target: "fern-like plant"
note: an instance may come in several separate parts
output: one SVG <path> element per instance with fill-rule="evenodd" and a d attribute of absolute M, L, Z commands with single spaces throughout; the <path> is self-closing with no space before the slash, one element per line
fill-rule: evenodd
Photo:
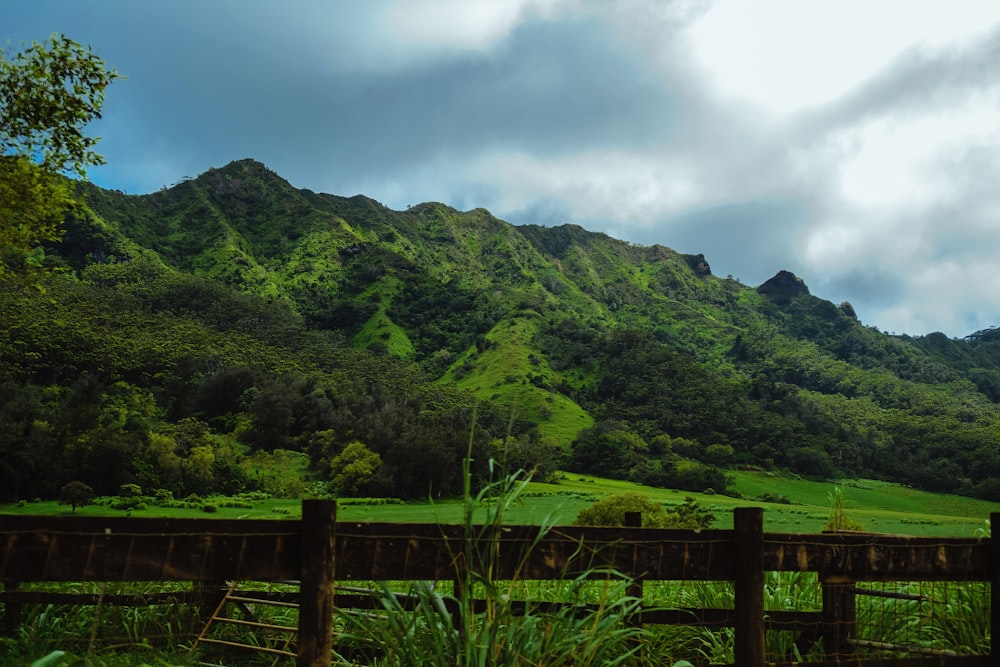
<path fill-rule="evenodd" d="M 827 495 L 831 502 L 831 513 L 826 524 L 824 526 L 823 530 L 832 532 L 843 531 L 861 531 L 865 530 L 863 524 L 847 515 L 845 506 L 846 498 L 842 488 L 835 486 L 833 491 Z"/>

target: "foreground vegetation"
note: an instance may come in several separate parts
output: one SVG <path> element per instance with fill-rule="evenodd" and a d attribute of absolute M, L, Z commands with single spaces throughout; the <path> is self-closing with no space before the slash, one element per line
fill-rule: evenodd
<path fill-rule="evenodd" d="M 565 502 L 620 497 L 622 492 L 635 493 L 638 487 L 618 481 L 586 477 L 567 478 L 558 485 L 533 483 L 517 477 L 502 477 L 476 491 L 469 483 L 460 502 L 418 504 L 345 502 L 342 518 L 354 520 L 353 512 L 391 512 L 406 508 L 421 510 L 420 520 L 444 520 L 441 513 L 456 512 L 453 519 L 473 539 L 457 557 L 470 565 L 462 582 L 352 582 L 373 591 L 379 614 L 338 614 L 337 647 L 340 664 L 397 665 L 664 665 L 686 660 L 695 663 L 733 661 L 733 631 L 679 626 L 637 626 L 632 620 L 639 607 L 629 579 L 611 571 L 551 582 L 495 580 L 497 554 L 488 536 L 497 528 L 537 514 L 528 513 L 536 502 L 561 495 Z M 265 665 L 272 659 L 247 652 L 222 654 L 206 646 L 189 655 L 185 649 L 201 627 L 194 608 L 161 607 L 131 608 L 57 607 L 30 609 L 16 639 L 4 640 L 14 664 L 26 664 L 58 648 L 68 653 L 46 664 L 81 664 L 79 656 L 88 655 L 86 664 L 115 666 L 140 660 L 150 664 L 183 665 L 222 659 L 227 664 Z M 988 585 L 975 583 L 901 584 L 874 587 L 895 597 L 858 596 L 859 640 L 965 654 L 988 653 Z M 733 608 L 734 586 L 720 582 L 648 582 L 643 589 L 642 606 L 669 608 Z M 819 582 L 814 573 L 768 573 L 765 583 L 766 610 L 817 611 L 822 607 Z M 853 480 L 848 489 L 867 492 L 867 501 L 879 499 L 887 505 L 936 502 L 940 510 L 957 512 L 987 509 L 964 497 L 940 498 L 896 486 Z M 131 510 L 134 516 L 144 512 L 210 516 L 239 512 L 255 516 L 292 516 L 294 501 L 242 498 L 254 507 L 225 507 L 241 501 L 216 499 L 217 510 L 179 506 Z M 766 649 L 771 659 L 805 659 L 823 654 L 821 647 L 792 632 L 768 632 Z M 767 503 L 765 516 L 784 508 L 805 508 L 829 521 L 831 492 L 814 483 L 769 479 L 786 483 L 793 495 L 819 503 L 822 494 L 828 506 Z M 31 586 L 35 589 L 79 590 L 104 594 L 120 590 L 138 594 L 171 587 L 163 584 Z M 257 612 L 273 624 L 296 625 L 295 610 L 261 608 Z M 248 630 L 234 629 L 228 637 L 244 643 L 275 642 Z M 78 508 L 77 512 L 91 514 L 123 513 L 111 507 L 115 500 Z M 708 495 L 687 502 L 747 503 L 751 501 Z M 741 473 L 737 481 L 749 489 L 761 482 L 758 473 Z M 938 524 L 904 524 L 934 533 L 949 516 L 941 513 Z M 851 502 L 850 515 L 870 520 L 881 515 L 872 509 L 866 515 Z M 659 505 L 665 497 L 663 491 L 645 487 L 644 492 Z M 22 511 L 42 511 L 44 502 L 16 508 Z M 563 602 L 570 606 L 548 609 L 543 602 Z M 268 585 L 265 590 L 296 590 L 286 585 Z M 521 614 L 518 601 L 529 601 L 528 614 Z M 556 523 L 551 516 L 540 522 L 544 530 Z M 954 526 L 971 527 L 953 514 Z M 581 616 L 580 604 L 594 605 Z M 727 518 L 718 505 L 720 524 Z"/>

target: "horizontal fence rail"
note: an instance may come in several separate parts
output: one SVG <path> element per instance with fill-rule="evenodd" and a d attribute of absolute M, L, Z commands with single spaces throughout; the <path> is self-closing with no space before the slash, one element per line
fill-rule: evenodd
<path fill-rule="evenodd" d="M 474 527 L 476 540 L 496 545 L 495 580 L 556 580 L 612 570 L 640 582 L 673 581 L 726 581 L 735 583 L 734 609 L 643 609 L 642 623 L 735 627 L 737 665 L 764 665 L 763 639 L 766 629 L 801 630 L 840 623 L 839 615 L 853 613 L 856 582 L 915 581 L 990 582 L 992 631 L 1000 628 L 1000 555 L 991 538 L 927 538 L 856 533 L 814 535 L 763 533 L 760 508 L 736 509 L 733 530 L 692 531 L 642 528 L 557 527 L 544 530 L 533 526 Z M 46 594 L 21 590 L 21 584 L 32 582 L 91 582 L 160 581 L 217 585 L 224 581 L 302 582 L 299 664 L 328 664 L 333 607 L 364 607 L 363 595 L 335 593 L 335 581 L 459 580 L 464 566 L 468 534 L 458 525 L 337 522 L 334 501 L 303 501 L 303 520 L 142 519 L 138 518 L 0 516 L 0 577 L 8 630 L 18 618 L 21 604 L 45 599 Z M 823 612 L 764 611 L 762 591 L 765 572 L 816 572 L 824 586 Z M 878 664 L 993 664 L 990 657 L 931 657 L 882 660 Z M 145 603 L 196 601 L 195 593 L 161 594 Z M 63 603 L 91 604 L 94 596 L 78 594 Z M 847 635 L 833 638 L 842 645 L 851 640 Z M 137 602 L 122 594 L 116 603 Z M 841 658 L 836 664 L 866 664 Z"/>
<path fill-rule="evenodd" d="M 296 520 L 139 519 L 135 518 L 48 517 L 0 516 L 0 579 L 26 581 L 216 581 L 228 579 L 274 581 L 298 579 L 301 565 L 301 526 Z M 596 567 L 612 567 L 626 575 L 650 580 L 732 580 L 734 575 L 734 531 L 718 530 L 693 531 L 641 528 L 557 527 L 540 537 L 537 527 L 509 526 L 498 537 L 505 569 L 497 578 L 548 579 L 574 575 Z M 947 539 L 868 534 L 765 534 L 763 538 L 763 571 L 815 571 L 827 578 L 878 580 L 989 580 L 991 539 L 968 538 Z M 335 527 L 337 577 L 344 580 L 385 580 L 448 579 L 455 574 L 453 555 L 462 552 L 462 527 L 454 525 L 339 522 Z M 519 562 L 527 547 L 531 547 L 527 562 Z"/>

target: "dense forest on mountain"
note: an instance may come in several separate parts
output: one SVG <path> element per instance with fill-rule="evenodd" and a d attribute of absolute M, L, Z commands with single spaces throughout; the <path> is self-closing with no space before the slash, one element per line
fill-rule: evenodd
<path fill-rule="evenodd" d="M 132 483 L 182 496 L 259 489 L 275 494 L 311 491 L 417 498 L 460 492 L 461 460 L 471 446 L 477 475 L 486 476 L 489 458 L 551 478 L 559 470 L 597 473 L 664 487 L 725 492 L 727 469 L 749 465 L 819 478 L 866 476 L 1000 501 L 1000 330 L 985 330 L 964 338 L 891 336 L 859 322 L 853 308 L 814 297 L 800 278 L 782 270 L 758 288 L 713 275 L 705 257 L 632 244 L 576 227 L 511 226 L 481 209 L 463 212 L 432 202 L 395 212 L 364 196 L 347 198 L 297 189 L 254 160 L 242 160 L 144 196 L 81 185 L 88 207 L 68 214 L 61 239 L 44 245 L 43 274 L 2 276 L 0 288 L 0 501 L 56 496 L 61 486 L 78 479 L 104 495 Z"/>

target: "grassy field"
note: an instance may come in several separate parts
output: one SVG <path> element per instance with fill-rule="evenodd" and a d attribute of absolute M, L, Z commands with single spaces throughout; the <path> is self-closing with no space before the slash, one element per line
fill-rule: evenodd
<path fill-rule="evenodd" d="M 848 513 L 872 532 L 929 536 L 973 536 L 983 527 L 990 513 L 1000 511 L 1000 504 L 956 496 L 928 493 L 889 483 L 870 480 L 844 480 L 838 483 L 813 481 L 777 476 L 772 473 L 735 471 L 735 489 L 744 497 L 739 499 L 721 495 L 708 495 L 648 487 L 627 482 L 568 473 L 558 484 L 531 483 L 519 503 L 506 515 L 509 523 L 534 524 L 545 522 L 570 524 L 581 509 L 608 495 L 630 491 L 638 492 L 663 503 L 677 504 L 689 495 L 716 513 L 717 521 L 712 528 L 731 528 L 733 507 L 760 506 L 765 508 L 765 530 L 770 532 L 819 533 L 830 514 L 830 493 L 838 486 L 844 491 Z M 460 500 L 445 499 L 401 504 L 343 504 L 338 511 L 338 518 L 345 521 L 457 523 L 461 521 L 463 506 Z M 300 503 L 293 499 L 266 499 L 252 502 L 253 508 L 218 508 L 217 512 L 207 513 L 199 509 L 163 508 L 151 505 L 146 509 L 131 511 L 133 517 L 217 518 L 298 518 Z M 35 502 L 21 506 L 0 504 L 0 513 L 67 515 L 71 509 L 53 502 Z M 121 516 L 125 513 L 100 504 L 77 508 L 77 514 L 83 516 Z M 790 504 L 761 502 L 763 494 L 780 495 L 789 500 Z"/>
<path fill-rule="evenodd" d="M 480 623 L 470 616 L 465 627 L 484 632 L 471 646 L 507 646 L 515 636 L 525 651 L 556 644 L 537 641 L 539 626 L 548 638 L 561 633 L 563 645 L 575 651 L 600 633 L 593 630 L 598 622 L 619 633 L 622 646 L 641 633 L 644 650 L 643 664 L 672 664 L 680 659 L 733 662 L 733 632 L 685 627 L 667 628 L 650 626 L 640 629 L 627 618 L 638 608 L 631 603 L 600 605 L 601 613 L 580 620 L 573 614 L 531 618 L 529 623 L 509 612 L 507 597 L 579 602 L 595 592 L 601 602 L 623 600 L 624 581 L 610 594 L 604 579 L 577 586 L 574 582 L 498 582 L 498 586 L 477 586 L 471 577 L 463 588 L 470 595 L 491 595 L 496 613 L 509 613 L 504 623 Z M 190 656 L 175 647 L 188 644 L 201 626 L 194 607 L 111 608 L 96 612 L 92 606 L 68 606 L 30 611 L 17 639 L 4 646 L 13 658 L 0 664 L 30 664 L 57 649 L 76 652 L 74 657 L 50 664 L 90 664 L 112 666 L 135 664 L 205 664 L 204 655 Z M 734 506 L 764 506 L 765 530 L 772 532 L 818 533 L 827 519 L 834 485 L 747 471 L 735 473 L 735 487 L 745 498 L 687 493 L 580 475 L 568 475 L 557 484 L 529 483 L 502 522 L 569 524 L 580 510 L 604 496 L 635 490 L 665 504 L 680 503 L 689 494 L 718 515 L 717 528 L 730 528 Z M 932 582 L 915 590 L 906 582 L 888 592 L 918 593 L 935 604 L 882 597 L 858 597 L 858 637 L 865 639 L 903 643 L 983 655 L 989 651 L 988 585 Z M 848 514 L 872 531 L 932 536 L 974 537 L 991 511 L 1000 511 L 1000 505 L 961 497 L 936 495 L 871 480 L 843 480 L 836 485 L 846 493 Z M 412 611 L 389 606 L 386 613 L 393 623 L 368 623 L 364 615 L 357 616 L 355 634 L 384 648 L 444 656 L 434 664 L 457 664 L 453 618 L 438 618 L 433 584 L 420 606 L 430 629 L 443 632 L 410 633 L 398 631 L 412 621 Z M 464 504 L 460 500 L 411 503 L 365 503 L 344 498 L 338 512 L 342 521 L 461 523 Z M 132 517 L 225 518 L 299 518 L 299 500 L 273 499 L 252 501 L 252 507 L 222 507 L 221 499 L 208 499 L 215 510 L 155 507 L 131 511 Z M 646 583 L 645 604 L 701 608 L 733 608 L 733 586 L 725 582 L 688 582 L 681 586 Z M 816 574 L 768 573 L 765 608 L 816 612 L 822 606 Z M 0 513 L 70 516 L 70 508 L 50 502 L 0 506 Z M 793 634 L 768 632 L 766 649 L 770 657 L 786 656 Z M 79 516 L 123 516 L 125 512 L 99 503 L 77 509 Z M 98 653 L 87 660 L 79 657 L 95 634 L 100 623 Z M 298 621 L 281 608 L 265 620 L 292 626 Z M 161 584 L 127 582 L 120 590 L 134 594 Z M 381 605 L 396 599 L 391 592 L 418 591 L 392 581 Z M 531 664 L 589 664 L 589 660 L 558 662 L 546 655 Z M 765 494 L 787 498 L 790 504 L 754 501 Z M 155 636 L 169 654 L 145 644 Z M 489 633 L 506 626 L 516 631 L 500 637 Z M 226 654 L 227 664 L 265 664 L 271 659 L 236 663 Z M 433 664 L 405 659 L 384 664 Z M 54 584 L 59 592 L 78 592 L 64 584 Z M 256 643 L 260 638 L 250 633 L 245 641 Z M 82 584 L 92 593 L 96 584 Z"/>

